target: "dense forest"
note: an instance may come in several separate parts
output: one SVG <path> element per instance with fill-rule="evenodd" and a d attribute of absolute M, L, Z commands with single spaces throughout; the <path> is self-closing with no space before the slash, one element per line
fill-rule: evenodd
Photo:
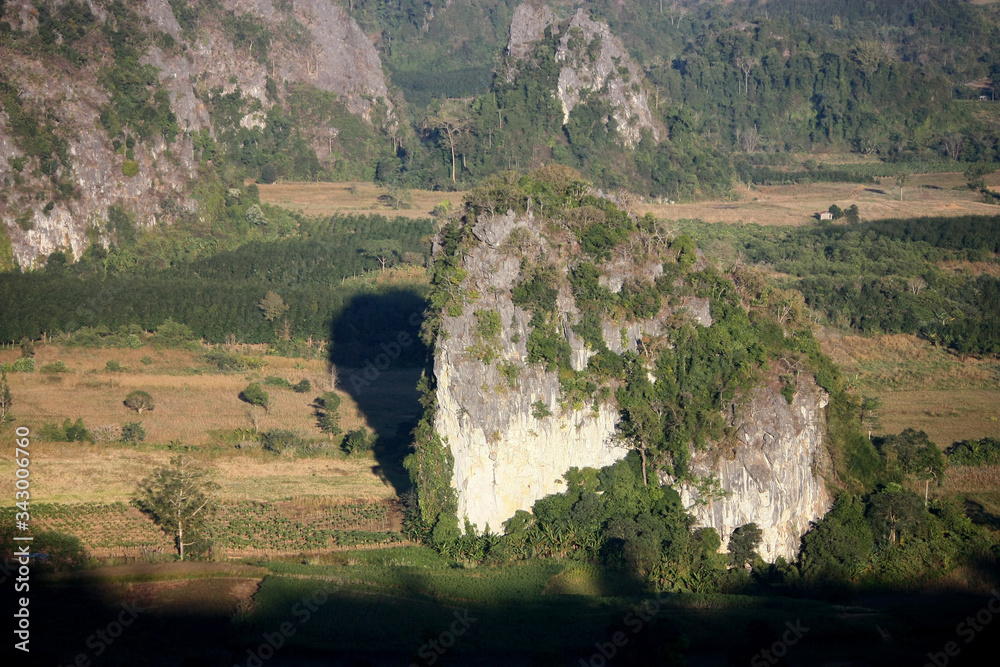
<path fill-rule="evenodd" d="M 560 67 L 551 60 L 558 34 L 542 40 L 515 81 L 508 82 L 503 73 L 516 64 L 504 51 L 510 3 L 443 2 L 381 3 L 354 1 L 352 14 L 367 28 L 381 30 L 383 48 L 421 142 L 400 150 L 396 167 L 383 166 L 382 177 L 451 188 L 447 167 L 454 138 L 445 120 L 458 130 L 457 144 L 463 157 L 459 179 L 472 183 L 501 168 L 528 168 L 551 160 L 579 167 L 598 184 L 681 198 L 726 191 L 731 179 L 731 156 L 800 152 L 828 148 L 899 161 L 938 159 L 993 162 L 998 156 L 997 129 L 972 101 L 995 88 L 1000 69 L 996 54 L 987 47 L 1000 37 L 995 11 L 954 0 L 911 2 L 621 3 L 600 0 L 586 4 L 594 19 L 607 22 L 643 69 L 654 116 L 669 130 L 670 139 L 659 145 L 648 139 L 633 152 L 622 151 L 600 95 L 574 109 L 565 127 L 553 92 Z M 569 13 L 571 7 L 555 2 L 557 12 Z M 427 37 L 447 34 L 450 39 L 437 41 Z"/>
<path fill-rule="evenodd" d="M 534 45 L 523 66 L 505 51 L 516 2 L 411 0 L 389 3 L 353 0 L 344 6 L 374 41 L 388 72 L 391 100 L 375 100 L 369 123 L 349 112 L 342 99 L 303 83 L 284 85 L 268 75 L 265 104 L 244 90 L 199 89 L 217 132 L 193 132 L 196 151 L 228 183 L 244 177 L 275 179 L 359 179 L 445 189 L 467 186 L 503 169 L 528 169 L 553 160 L 579 168 L 597 185 L 680 199 L 727 192 L 734 178 L 733 163 L 821 149 L 852 152 L 893 161 L 995 162 L 1000 154 L 993 103 L 978 102 L 979 95 L 994 96 L 1000 65 L 994 49 L 1000 30 L 996 9 L 953 0 L 846 2 L 705 2 L 619 3 L 597 0 L 585 6 L 595 20 L 606 22 L 639 65 L 652 116 L 666 131 L 659 143 L 648 136 L 633 150 L 624 150 L 603 92 L 594 90 L 564 121 L 554 92 L 561 64 L 554 62 L 558 25 Z M 171 3 L 183 30 L 181 42 L 156 30 L 124 3 L 108 4 L 114 23 L 100 22 L 85 3 L 40 4 L 37 31 L 23 32 L 0 20 L 0 44 L 83 71 L 101 61 L 97 80 L 110 96 L 100 115 L 101 126 L 131 162 L 136 144 L 162 137 L 170 144 L 181 137 L 167 91 L 143 56 L 153 48 L 179 53 L 204 30 L 214 30 L 266 66 L 269 40 L 305 46 L 304 27 L 291 13 L 270 25 L 254 15 L 223 11 L 217 2 Z M 51 201 L 73 195 L 64 140 L 43 112 L 25 107 L 0 71 L 0 93 L 15 142 L 51 176 Z M 326 152 L 317 147 L 329 126 L 338 128 Z M 557 16 L 569 16 L 571 5 L 553 1 Z M 859 176 L 846 169 L 836 177 L 855 181 Z M 240 122 L 250 113 L 259 113 L 260 122 Z"/>
<path fill-rule="evenodd" d="M 799 290 L 810 308 L 823 315 L 829 324 L 866 333 L 913 333 L 963 354 L 997 354 L 1000 350 L 1000 280 L 989 274 L 945 269 L 948 261 L 973 268 L 976 262 L 987 262 L 1000 251 L 1000 217 L 958 217 L 874 221 L 852 225 L 825 224 L 809 228 L 726 227 L 694 224 L 689 232 L 710 248 L 713 240 L 719 243 L 718 259 L 725 263 L 745 262 L 788 277 L 779 278 L 777 283 Z"/>
<path fill-rule="evenodd" d="M 423 266 L 428 256 L 432 220 L 389 219 L 379 215 L 322 219 L 295 218 L 278 209 L 256 204 L 252 185 L 241 206 L 255 207 L 264 222 L 251 233 L 241 233 L 239 225 L 202 246 L 186 244 L 187 257 L 174 254 L 192 231 L 174 228 L 138 235 L 123 216 L 118 235 L 124 244 L 107 250 L 95 245 L 76 263 L 61 252 L 51 254 L 43 271 L 0 273 L 1 337 L 11 340 L 75 331 L 84 327 L 123 332 L 130 327 L 152 331 L 169 319 L 187 325 L 194 336 L 216 344 L 230 340 L 253 343 L 310 340 L 331 342 L 333 359 L 363 358 L 377 352 L 383 337 L 394 338 L 400 331 L 417 332 L 409 317 L 425 308 L 421 286 L 411 281 L 398 285 L 379 285 L 374 279 L 379 272 L 398 265 Z M 260 304 L 270 292 L 278 296 L 277 316 Z M 423 363 L 422 351 L 408 350 L 408 363 Z"/>

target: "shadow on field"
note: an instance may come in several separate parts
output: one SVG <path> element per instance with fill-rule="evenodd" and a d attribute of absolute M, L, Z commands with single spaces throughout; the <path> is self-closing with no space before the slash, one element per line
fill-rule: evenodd
<path fill-rule="evenodd" d="M 964 509 L 965 513 L 973 523 L 986 527 L 992 530 L 1000 530 L 1000 518 L 987 510 L 982 504 L 970 499 L 965 499 L 964 504 Z"/>
<path fill-rule="evenodd" d="M 411 434 L 422 413 L 416 384 L 427 361 L 427 350 L 419 335 L 427 304 L 423 296 L 414 290 L 396 289 L 382 292 L 358 295 L 352 298 L 341 314 L 332 324 L 330 361 L 338 370 L 338 388 L 350 395 L 379 438 L 374 452 L 377 464 L 373 471 L 394 488 L 397 495 L 409 488 L 409 477 L 402 465 L 411 441 Z"/>
<path fill-rule="evenodd" d="M 268 574 L 263 568 L 201 563 L 182 566 L 176 563 L 153 567 L 155 575 L 91 570 L 53 582 L 43 582 L 40 571 L 33 572 L 30 593 L 31 655 L 19 654 L 7 643 L 8 665 L 53 665 L 219 667 L 308 667 L 312 665 L 418 665 L 590 667 L 850 664 L 855 665 L 928 664 L 956 666 L 994 664 L 1000 641 L 993 625 L 1000 593 L 973 593 L 956 589 L 920 594 L 895 591 L 869 592 L 834 601 L 767 595 L 617 593 L 613 596 L 551 594 L 541 589 L 545 578 L 562 567 L 554 563 L 497 570 L 488 568 L 447 576 L 453 569 L 400 565 L 367 571 L 375 587 L 312 577 L 330 574 L 325 568 L 311 572 L 289 563 L 287 576 Z M 15 595 L 3 595 L 3 617 L 13 619 Z"/>

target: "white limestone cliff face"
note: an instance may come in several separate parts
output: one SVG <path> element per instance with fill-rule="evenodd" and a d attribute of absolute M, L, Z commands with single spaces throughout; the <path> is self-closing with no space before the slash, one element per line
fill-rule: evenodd
<path fill-rule="evenodd" d="M 508 80 L 516 79 L 516 62 L 529 56 L 533 43 L 543 38 L 546 27 L 559 36 L 555 59 L 561 66 L 555 93 L 563 110 L 564 124 L 568 122 L 573 109 L 591 95 L 596 95 L 610 104 L 614 123 L 622 144 L 631 148 L 640 142 L 643 130 L 648 130 L 656 141 L 666 137 L 666 130 L 655 121 L 651 112 L 641 70 L 606 23 L 595 21 L 581 8 L 567 21 L 560 21 L 547 6 L 526 2 L 518 7 L 513 15 L 507 51 L 512 65 L 507 74 Z"/>
<path fill-rule="evenodd" d="M 780 556 L 788 560 L 794 559 L 799 549 L 801 538 L 812 522 L 818 521 L 831 506 L 833 497 L 825 482 L 825 475 L 831 468 L 829 453 L 825 445 L 825 426 L 822 409 L 828 404 L 828 395 L 808 376 L 800 376 L 793 402 L 790 406 L 773 383 L 761 385 L 736 417 L 738 443 L 713 454 L 700 453 L 692 458 L 692 471 L 699 477 L 715 476 L 727 494 L 724 498 L 704 499 L 689 485 L 679 486 L 683 503 L 698 520 L 698 525 L 716 528 L 723 540 L 724 550 L 733 529 L 754 521 L 763 532 L 759 552 L 770 563 Z"/>
<path fill-rule="evenodd" d="M 454 458 L 452 485 L 457 492 L 459 521 L 469 520 L 477 529 L 498 531 L 517 510 L 529 510 L 539 498 L 565 490 L 563 476 L 570 467 L 604 467 L 628 454 L 614 437 L 619 417 L 613 398 L 602 404 L 562 405 L 558 374 L 528 362 L 527 345 L 531 315 L 512 303 L 511 290 L 519 281 L 522 256 L 533 262 L 547 261 L 565 274 L 569 259 L 580 254 L 573 235 L 560 236 L 530 214 L 519 217 L 509 210 L 506 215 L 482 215 L 472 230 L 478 242 L 465 254 L 460 266 L 467 272 L 459 288 L 467 296 L 461 315 L 443 317 L 434 360 L 437 406 L 433 424 Z M 694 453 L 691 468 L 698 479 L 716 478 L 728 495 L 701 498 L 695 486 L 679 485 L 682 499 L 701 525 L 715 527 L 726 543 L 734 528 L 755 521 L 764 533 L 759 550 L 765 559 L 794 558 L 803 532 L 826 512 L 832 500 L 823 478 L 830 468 L 823 412 L 828 397 L 809 376 L 800 375 L 792 405 L 782 395 L 775 370 L 729 418 L 738 439 L 731 444 L 717 443 L 710 453 Z M 602 336 L 612 352 L 636 351 L 642 338 L 666 333 L 668 319 L 682 313 L 700 326 L 713 326 L 708 299 L 687 297 L 650 319 L 630 322 L 603 321 Z M 572 329 L 580 315 L 565 283 L 557 299 L 563 334 L 571 347 L 571 367 L 581 371 L 594 353 Z M 625 281 L 653 280 L 663 268 L 658 265 L 627 265 L 615 258 L 601 265 L 609 287 L 617 292 Z M 477 332 L 476 311 L 493 311 L 500 316 L 501 331 L 494 341 L 496 359 L 484 364 L 472 348 L 483 339 Z M 499 371 L 499 364 L 517 364 L 521 371 L 513 383 Z M 519 228 L 517 250 L 504 241 Z M 552 414 L 542 416 L 538 401 Z M 661 483 L 672 484 L 674 480 L 663 477 Z"/>
<path fill-rule="evenodd" d="M 467 517 L 478 529 L 502 530 L 502 523 L 520 509 L 530 509 L 537 499 L 565 490 L 563 476 L 570 467 L 605 467 L 624 457 L 628 451 L 613 440 L 618 417 L 618 409 L 609 403 L 595 407 L 590 402 L 577 411 L 560 405 L 561 388 L 557 372 L 545 370 L 540 364 L 528 365 L 527 343 L 531 314 L 513 304 L 510 291 L 519 279 L 520 256 L 500 248 L 511 231 L 518 227 L 530 231 L 536 245 L 529 253 L 537 255 L 542 251 L 553 255 L 573 251 L 571 244 L 558 249 L 541 235 L 542 222 L 530 215 L 518 218 L 511 211 L 502 216 L 483 216 L 473 231 L 481 241 L 465 258 L 462 265 L 468 272 L 461 290 L 481 295 L 457 317 L 443 317 L 442 332 L 435 354 L 438 410 L 434 420 L 435 431 L 444 438 L 455 459 L 453 485 L 457 491 L 459 521 Z M 476 343 L 476 311 L 491 309 L 500 315 L 502 327 L 497 346 L 498 360 L 485 364 L 465 350 Z M 592 352 L 571 328 L 579 314 L 566 288 L 558 295 L 564 333 L 571 347 L 573 368 L 584 369 Z M 634 351 L 643 335 L 661 333 L 657 321 L 644 321 L 627 325 L 624 342 L 618 326 L 609 325 L 609 345 L 621 352 L 623 344 Z M 500 360 L 523 366 L 513 387 L 497 368 Z M 533 404 L 540 400 L 552 414 L 536 419 Z"/>

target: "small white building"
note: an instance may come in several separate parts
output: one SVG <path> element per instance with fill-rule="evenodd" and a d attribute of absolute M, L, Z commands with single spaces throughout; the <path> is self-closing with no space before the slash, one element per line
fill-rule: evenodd
<path fill-rule="evenodd" d="M 833 220 L 833 214 L 829 211 L 822 211 L 814 214 L 816 218 L 822 221 L 829 220 Z"/>

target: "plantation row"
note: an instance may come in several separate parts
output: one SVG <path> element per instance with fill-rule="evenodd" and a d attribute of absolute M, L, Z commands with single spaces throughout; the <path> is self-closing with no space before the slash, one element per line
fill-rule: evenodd
<path fill-rule="evenodd" d="M 241 501 L 236 503 L 220 505 L 208 524 L 207 536 L 212 548 L 228 550 L 248 549 L 278 551 L 320 550 L 335 547 L 401 542 L 403 537 L 390 529 L 396 523 L 390 506 L 378 503 L 360 503 L 322 508 L 298 520 L 288 518 L 272 505 L 254 501 Z M 35 503 L 30 506 L 33 524 L 41 531 L 53 531 L 75 536 L 89 552 L 104 550 L 148 553 L 153 552 L 171 553 L 174 549 L 172 537 L 166 534 L 146 515 L 128 502 L 70 504 L 50 503 Z M 0 525 L 12 524 L 16 507 L 0 507 Z"/>

